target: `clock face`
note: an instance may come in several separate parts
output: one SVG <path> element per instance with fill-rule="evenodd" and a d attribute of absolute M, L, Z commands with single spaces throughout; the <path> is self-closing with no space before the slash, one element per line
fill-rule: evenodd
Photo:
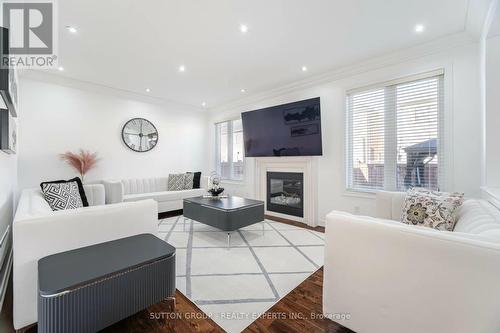
<path fill-rule="evenodd" d="M 152 149 L 157 145 L 158 141 L 158 134 L 157 130 L 153 124 L 147 120 L 142 118 L 135 118 L 128 121 L 124 126 L 122 130 L 122 138 L 124 143 L 132 150 L 138 152 L 146 152 Z"/>

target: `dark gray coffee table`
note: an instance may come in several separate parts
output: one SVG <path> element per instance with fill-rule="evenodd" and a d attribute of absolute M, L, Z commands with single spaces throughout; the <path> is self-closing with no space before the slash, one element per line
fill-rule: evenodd
<path fill-rule="evenodd" d="M 38 260 L 38 333 L 73 333 L 96 332 L 153 304 L 166 300 L 172 300 L 175 292 L 175 248 L 151 234 L 142 234 L 55 254 Z"/>
<path fill-rule="evenodd" d="M 230 240 L 231 232 L 250 225 L 264 221 L 264 202 L 256 200 L 243 198 L 234 196 L 230 196 L 225 198 L 215 198 L 197 197 L 184 199 L 183 204 L 183 212 L 184 218 L 190 219 L 219 229 L 227 232 L 228 238 L 228 248 L 230 245 Z"/>

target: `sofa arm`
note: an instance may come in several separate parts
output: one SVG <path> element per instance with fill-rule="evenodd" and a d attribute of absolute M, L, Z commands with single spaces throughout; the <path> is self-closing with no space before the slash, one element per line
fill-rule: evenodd
<path fill-rule="evenodd" d="M 13 268 L 14 314 L 14 328 L 20 329 L 37 321 L 37 263 L 39 259 L 49 255 L 95 244 L 139 234 L 146 233 L 157 235 L 158 231 L 157 208 L 157 203 L 151 199 L 142 201 L 81 208 L 54 212 L 50 215 L 36 216 L 15 219 L 13 223 L 13 240 L 14 262 Z"/>
<path fill-rule="evenodd" d="M 209 183 L 210 177 L 208 176 L 201 176 L 200 181 L 200 188 L 203 189 L 208 190 L 209 188 Z"/>
<path fill-rule="evenodd" d="M 357 332 L 500 332 L 500 319 L 498 313 L 500 299 L 500 245 L 465 238 L 446 232 L 406 225 L 397 222 L 353 215 L 339 212 L 328 214 L 326 224 L 323 309 L 326 315 L 335 318 L 339 314 L 349 314 L 350 318 L 340 323 Z"/>
<path fill-rule="evenodd" d="M 109 181 L 103 181 L 103 182 L 105 189 L 105 200 L 106 204 L 111 204 L 123 202 L 124 194 L 124 189 L 123 185 L 121 181 L 111 180 Z"/>

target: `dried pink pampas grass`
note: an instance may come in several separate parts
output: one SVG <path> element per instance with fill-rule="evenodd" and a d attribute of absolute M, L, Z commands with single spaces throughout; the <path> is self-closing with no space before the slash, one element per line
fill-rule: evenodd
<path fill-rule="evenodd" d="M 92 153 L 86 150 L 80 149 L 79 153 L 74 153 L 69 151 L 64 153 L 65 154 L 60 154 L 60 158 L 68 164 L 77 171 L 80 175 L 83 183 L 85 174 L 90 170 L 95 167 L 98 161 L 97 153 Z"/>

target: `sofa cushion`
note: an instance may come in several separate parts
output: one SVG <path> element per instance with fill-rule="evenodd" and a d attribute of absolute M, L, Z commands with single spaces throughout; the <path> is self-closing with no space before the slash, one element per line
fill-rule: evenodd
<path fill-rule="evenodd" d="M 83 185 L 89 206 L 93 206 L 104 205 L 105 203 L 105 189 L 103 184 L 87 184 Z"/>
<path fill-rule="evenodd" d="M 185 178 L 185 174 L 181 173 L 183 174 L 169 174 L 168 179 L 167 187 L 167 191 L 175 191 L 184 190 L 185 183 L 184 182 Z"/>
<path fill-rule="evenodd" d="M 42 192 L 45 199 L 48 203 L 53 211 L 63 210 L 70 209 L 74 209 L 84 207 L 83 204 L 78 185 L 76 181 L 69 181 L 71 182 L 49 183 L 42 183 Z"/>
<path fill-rule="evenodd" d="M 184 176 L 184 190 L 193 189 L 194 187 L 194 174 L 192 173 L 186 173 Z"/>
<path fill-rule="evenodd" d="M 167 191 L 167 177 L 156 177 L 158 178 L 134 179 L 130 179 L 122 180 L 121 182 L 123 185 L 123 194 L 127 195 L 128 194 L 134 194 L 154 192 Z"/>
<path fill-rule="evenodd" d="M 170 191 L 154 192 L 148 193 L 134 194 L 124 195 L 124 201 L 135 201 L 139 200 L 152 199 L 158 202 L 169 201 L 182 200 L 186 198 L 189 198 L 202 195 L 205 193 L 205 189 L 189 189 L 191 190 Z"/>
<path fill-rule="evenodd" d="M 486 237 L 500 239 L 500 211 L 490 203 L 484 200 L 474 199 L 470 199 L 465 201 L 461 207 L 457 209 L 456 216 L 457 214 L 458 221 L 455 227 L 454 231 L 464 233 L 479 235 Z"/>
<path fill-rule="evenodd" d="M 188 174 L 192 173 L 193 175 L 193 189 L 198 189 L 200 188 L 201 176 L 202 173 L 200 172 L 188 172 Z"/>
<path fill-rule="evenodd" d="M 463 202 L 463 193 L 449 193 L 432 191 L 419 188 L 413 188 L 408 191 L 406 195 L 401 217 L 401 222 L 409 224 L 424 226 L 440 230 L 453 231 L 456 221 L 455 211 Z"/>
<path fill-rule="evenodd" d="M 396 221 L 401 221 L 401 214 L 405 196 L 407 193 L 403 192 L 377 191 L 376 196 L 376 217 L 384 219 L 390 219 Z"/>

